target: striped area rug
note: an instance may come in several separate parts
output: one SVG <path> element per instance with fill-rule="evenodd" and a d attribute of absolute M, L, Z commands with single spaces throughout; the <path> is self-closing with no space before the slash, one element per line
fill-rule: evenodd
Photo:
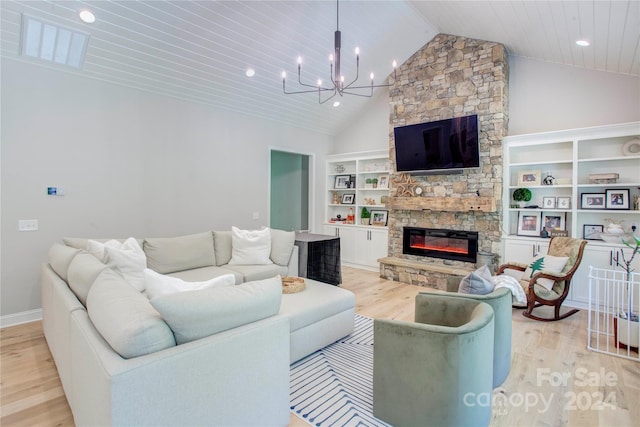
<path fill-rule="evenodd" d="M 312 425 L 320 427 L 337 426 L 387 426 L 389 425 L 373 417 L 372 387 L 373 365 L 373 319 L 355 314 L 355 332 L 291 365 L 290 373 L 290 384 L 291 410 L 294 414 Z"/>

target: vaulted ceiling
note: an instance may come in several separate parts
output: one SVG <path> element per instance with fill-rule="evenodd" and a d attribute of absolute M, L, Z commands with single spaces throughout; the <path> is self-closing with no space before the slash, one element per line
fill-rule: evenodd
<path fill-rule="evenodd" d="M 639 0 L 605 1 L 340 1 L 338 22 L 335 1 L 83 1 L 1 0 L 1 53 L 3 60 L 33 61 L 19 54 L 22 14 L 88 33 L 90 37 L 85 61 L 81 69 L 69 69 L 50 63 L 41 63 L 45 67 L 259 117 L 328 134 L 339 133 L 362 109 L 370 98 L 345 95 L 337 108 L 330 102 L 320 105 L 317 94 L 283 95 L 281 72 L 287 71 L 287 90 L 295 90 L 297 56 L 303 56 L 302 75 L 305 82 L 328 81 L 330 72 L 328 57 L 333 50 L 334 32 L 338 26 L 342 33 L 342 70 L 348 80 L 355 75 L 355 46 L 360 47 L 360 73 L 363 84 L 368 84 L 370 72 L 374 72 L 376 84 L 382 83 L 391 70 L 392 59 L 402 63 L 439 32 L 498 42 L 505 45 L 509 54 L 582 68 L 634 75 L 640 75 L 640 4 Z M 77 14 L 80 9 L 91 9 L 97 17 L 94 24 L 81 23 Z M 583 49 L 574 43 L 579 39 L 587 39 L 592 45 Z M 255 69 L 255 77 L 245 77 L 245 70 L 250 67 Z"/>

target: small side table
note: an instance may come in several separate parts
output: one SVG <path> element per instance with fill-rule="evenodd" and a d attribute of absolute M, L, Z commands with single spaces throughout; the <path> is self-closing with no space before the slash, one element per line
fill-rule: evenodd
<path fill-rule="evenodd" d="M 339 285 L 341 281 L 340 238 L 336 236 L 325 235 L 306 233 L 296 233 L 295 244 L 299 249 L 299 276 L 334 285 Z"/>

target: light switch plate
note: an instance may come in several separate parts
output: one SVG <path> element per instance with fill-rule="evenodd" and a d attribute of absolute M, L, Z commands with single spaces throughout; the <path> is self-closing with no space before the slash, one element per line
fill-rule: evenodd
<path fill-rule="evenodd" d="M 37 231 L 38 229 L 38 220 L 19 220 L 18 229 L 20 231 Z"/>

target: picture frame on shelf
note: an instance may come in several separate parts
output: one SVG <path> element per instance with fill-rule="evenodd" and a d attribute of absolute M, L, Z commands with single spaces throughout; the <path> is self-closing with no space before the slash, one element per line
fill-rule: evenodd
<path fill-rule="evenodd" d="M 556 208 L 559 209 L 570 209 L 571 207 L 571 197 L 569 196 L 558 196 L 556 199 Z"/>
<path fill-rule="evenodd" d="M 524 170 L 519 172 L 518 173 L 518 186 L 537 186 L 541 185 L 541 170 Z"/>
<path fill-rule="evenodd" d="M 581 193 L 581 209 L 605 209 L 605 193 Z"/>
<path fill-rule="evenodd" d="M 566 230 L 566 213 L 562 212 L 546 212 L 542 211 L 542 220 L 541 225 L 546 228 L 549 233 L 553 230 Z"/>
<path fill-rule="evenodd" d="M 543 199 L 543 209 L 555 209 L 556 207 L 556 197 L 550 196 L 544 196 Z"/>
<path fill-rule="evenodd" d="M 583 224 L 583 238 L 586 240 L 602 240 L 600 233 L 604 232 L 604 226 L 597 224 Z"/>
<path fill-rule="evenodd" d="M 388 179 L 388 175 L 383 175 L 379 176 L 378 188 L 384 188 L 384 189 L 388 188 L 388 183 L 389 183 Z"/>
<path fill-rule="evenodd" d="M 386 210 L 371 210 L 371 213 L 370 224 L 374 226 L 385 226 L 387 225 L 388 217 L 388 211 Z"/>
<path fill-rule="evenodd" d="M 605 189 L 606 201 L 605 205 L 606 209 L 617 210 L 630 210 L 630 193 L 629 189 Z"/>
<path fill-rule="evenodd" d="M 334 189 L 348 189 L 350 184 L 351 175 L 335 175 Z"/>
<path fill-rule="evenodd" d="M 355 198 L 355 194 L 351 193 L 347 193 L 349 194 L 343 194 L 342 196 L 341 203 L 344 204 L 354 204 Z"/>
<path fill-rule="evenodd" d="M 517 235 L 522 236 L 539 236 L 541 229 L 541 217 L 539 211 L 519 211 L 518 214 Z"/>

